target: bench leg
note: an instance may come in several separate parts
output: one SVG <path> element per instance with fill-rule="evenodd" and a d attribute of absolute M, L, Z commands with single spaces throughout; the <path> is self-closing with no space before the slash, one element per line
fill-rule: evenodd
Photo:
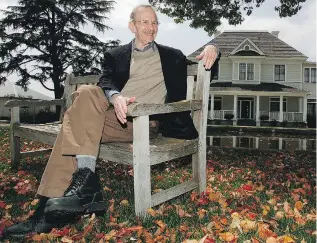
<path fill-rule="evenodd" d="M 193 179 L 198 182 L 198 189 L 199 193 L 205 191 L 206 187 L 206 153 L 203 152 L 205 151 L 200 151 L 192 155 L 192 163 Z"/>
<path fill-rule="evenodd" d="M 135 211 L 136 215 L 141 216 L 146 216 L 147 209 L 151 207 L 151 187 L 150 164 L 150 160 L 149 137 L 149 129 L 143 129 L 145 128 L 149 128 L 149 116 L 142 116 L 140 117 L 135 117 L 133 120 L 133 159 L 134 181 L 134 189 L 135 207 Z"/>
<path fill-rule="evenodd" d="M 14 137 L 13 132 L 11 132 L 10 146 L 11 154 L 11 168 L 16 169 L 17 169 L 20 163 L 21 156 L 20 151 L 20 137 L 15 136 Z"/>

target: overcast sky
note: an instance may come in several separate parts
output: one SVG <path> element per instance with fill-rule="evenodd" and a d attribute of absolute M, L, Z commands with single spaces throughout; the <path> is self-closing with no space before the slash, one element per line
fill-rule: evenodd
<path fill-rule="evenodd" d="M 266 0 L 264 4 L 259 8 L 254 10 L 253 15 L 245 17 L 245 21 L 240 26 L 230 26 L 225 20 L 219 29 L 220 31 L 229 30 L 257 30 L 280 31 L 279 38 L 299 51 L 308 56 L 310 61 L 316 61 L 316 0 L 306 0 L 302 9 L 297 15 L 290 18 L 286 18 L 280 19 L 277 12 L 274 11 L 274 6 L 278 5 L 278 0 Z M 172 19 L 162 14 L 158 13 L 159 23 L 160 21 L 159 32 L 157 38 L 158 43 L 174 47 L 182 50 L 186 56 L 194 51 L 214 38 L 213 36 L 210 37 L 203 29 L 193 29 L 189 27 L 189 22 L 181 24 L 175 24 Z M 109 15 L 109 20 L 105 23 L 113 29 L 102 34 L 89 27 L 85 29 L 88 33 L 95 34 L 100 40 L 119 39 L 124 44 L 130 42 L 133 36 L 127 27 L 130 13 L 133 7 L 142 3 L 149 3 L 145 0 L 117 0 L 113 10 Z M 52 97 L 53 94 L 41 87 L 40 83 L 32 83 L 29 87 Z M 0 9 L 5 9 L 9 4 L 12 5 L 16 3 L 16 0 L 0 0 Z M 10 78 L 13 82 L 17 77 L 13 74 Z M 2 17 L 0 12 L 0 18 Z"/>

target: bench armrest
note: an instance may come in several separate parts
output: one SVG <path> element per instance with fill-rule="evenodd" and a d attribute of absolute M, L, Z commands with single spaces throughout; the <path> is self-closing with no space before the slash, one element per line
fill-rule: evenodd
<path fill-rule="evenodd" d="M 63 105 L 65 101 L 64 99 L 56 99 L 54 100 L 10 100 L 5 103 L 4 106 L 10 108 L 15 107 L 32 106 L 30 107 L 39 106 L 56 105 Z"/>
<path fill-rule="evenodd" d="M 202 107 L 202 101 L 200 100 L 184 100 L 184 101 L 162 104 L 132 104 L 128 106 L 128 109 L 127 116 L 135 117 L 138 116 L 145 116 L 149 115 L 160 114 L 178 112 L 197 110 L 200 110 Z"/>

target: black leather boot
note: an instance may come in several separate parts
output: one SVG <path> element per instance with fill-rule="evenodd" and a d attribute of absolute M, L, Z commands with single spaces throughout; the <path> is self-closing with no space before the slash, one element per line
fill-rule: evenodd
<path fill-rule="evenodd" d="M 23 222 L 13 225 L 5 229 L 4 230 L 2 236 L 3 239 L 7 238 L 20 239 L 21 239 L 29 234 L 38 233 L 46 233 L 50 232 L 53 228 L 57 228 L 61 227 L 66 224 L 48 222 L 45 217 L 44 214 L 44 210 L 46 203 L 48 199 L 47 197 L 41 197 L 37 208 L 33 215 Z"/>
<path fill-rule="evenodd" d="M 47 201 L 45 211 L 45 215 L 49 220 L 53 222 L 66 221 L 79 215 L 93 213 L 100 215 L 105 213 L 107 209 L 106 204 L 104 200 L 104 194 L 101 186 L 99 182 L 99 177 L 93 172 L 88 168 L 79 168 L 73 175 L 70 185 L 66 190 L 63 197 L 51 198 Z"/>

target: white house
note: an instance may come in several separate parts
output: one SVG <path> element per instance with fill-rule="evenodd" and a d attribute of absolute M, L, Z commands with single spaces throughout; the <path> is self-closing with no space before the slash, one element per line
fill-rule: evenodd
<path fill-rule="evenodd" d="M 222 54 L 217 73 L 210 87 L 210 93 L 209 120 L 224 120 L 226 114 L 233 114 L 233 124 L 237 124 L 237 121 L 245 119 L 254 121 L 258 127 L 261 120 L 270 120 L 294 122 L 306 122 L 307 113 L 316 114 L 316 63 L 305 61 L 309 58 L 278 38 L 279 31 L 267 32 L 269 31 L 225 31 L 206 44 L 213 43 L 218 46 Z M 187 58 L 194 60 L 194 57 L 200 53 L 204 46 L 198 49 Z"/>
<path fill-rule="evenodd" d="M 25 90 L 19 86 L 16 85 L 12 82 L 8 81 L 1 85 L 0 86 L 0 118 L 3 119 L 8 119 L 10 116 L 10 112 L 9 108 L 5 107 L 4 106 L 4 105 L 8 100 L 13 99 L 37 99 L 46 100 L 50 100 L 54 99 L 50 97 L 31 89 Z M 29 114 L 30 115 L 34 115 L 39 112 L 39 110 L 47 108 L 42 106 L 34 107 L 28 107 L 24 106 L 26 107 L 22 107 L 21 113 L 25 112 Z M 55 106 L 51 106 L 49 111 L 55 111 Z"/>

